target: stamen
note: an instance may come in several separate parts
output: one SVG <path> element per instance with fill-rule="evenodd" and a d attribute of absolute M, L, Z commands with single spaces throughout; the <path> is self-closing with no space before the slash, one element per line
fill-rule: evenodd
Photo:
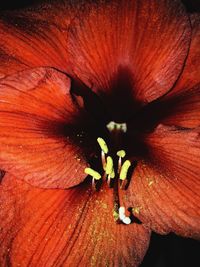
<path fill-rule="evenodd" d="M 131 162 L 128 160 L 126 160 L 123 164 L 121 168 L 119 176 L 120 180 L 120 188 L 124 190 L 126 189 L 128 183 L 127 176 L 128 170 L 131 165 Z"/>
<path fill-rule="evenodd" d="M 100 180 L 101 178 L 101 177 L 100 173 L 99 173 L 91 168 L 85 168 L 84 172 L 87 174 L 91 176 L 96 180 Z"/>
<path fill-rule="evenodd" d="M 100 147 L 102 151 L 106 154 L 108 153 L 108 147 L 106 143 L 103 138 L 99 137 L 97 138 L 97 142 L 98 142 Z"/>
<path fill-rule="evenodd" d="M 125 207 L 120 207 L 119 210 L 119 219 L 125 224 L 130 224 L 131 223 L 131 219 L 125 215 Z"/>
<path fill-rule="evenodd" d="M 127 225 L 130 224 L 131 224 L 131 219 L 129 217 L 125 217 L 122 221 L 123 223 Z"/>
<path fill-rule="evenodd" d="M 106 168 L 106 161 L 105 154 L 102 150 L 101 152 L 101 159 L 104 172 Z"/>
<path fill-rule="evenodd" d="M 111 173 L 111 174 L 108 175 L 107 179 L 107 183 L 110 188 L 111 186 L 111 179 L 114 179 L 115 178 L 115 174 L 114 167 Z"/>
<path fill-rule="evenodd" d="M 119 157 L 124 158 L 126 154 L 125 150 L 119 150 L 117 153 L 118 158 Z"/>
<path fill-rule="evenodd" d="M 115 176 L 114 168 L 113 164 L 113 160 L 112 157 L 108 156 L 107 158 L 107 162 L 105 170 L 106 174 L 108 175 L 107 180 L 108 185 L 111 186 L 110 180 L 112 177 L 112 180 Z"/>
<path fill-rule="evenodd" d="M 122 158 L 124 158 L 126 154 L 125 150 L 119 150 L 117 153 L 118 158 L 119 156 L 118 165 L 118 173 L 120 173 L 121 169 L 122 162 Z"/>
<path fill-rule="evenodd" d="M 102 165 L 105 172 L 106 164 L 105 154 L 109 153 L 108 152 L 108 147 L 106 143 L 103 138 L 99 137 L 98 136 L 97 141 L 101 149 L 101 155 Z"/>
<path fill-rule="evenodd" d="M 120 180 L 125 180 L 127 177 L 128 170 L 131 165 L 131 162 L 128 160 L 126 160 L 123 164 L 121 168 L 120 175 L 119 174 Z"/>
<path fill-rule="evenodd" d="M 100 173 L 99 173 L 93 169 L 91 168 L 85 168 L 84 172 L 89 175 L 92 176 L 92 186 L 93 190 L 97 191 L 98 189 L 98 185 L 100 184 L 99 180 L 100 182 L 101 177 Z"/>
<path fill-rule="evenodd" d="M 119 210 L 119 217 L 122 221 L 123 218 L 125 218 L 125 207 L 120 207 Z"/>
<path fill-rule="evenodd" d="M 107 159 L 106 169 L 105 170 L 107 175 L 110 175 L 113 171 L 113 161 L 112 157 L 108 156 Z"/>
<path fill-rule="evenodd" d="M 110 173 L 110 178 L 114 179 L 115 177 L 115 172 L 113 168 L 111 175 Z"/>
<path fill-rule="evenodd" d="M 92 177 L 92 186 L 94 190 L 98 191 L 102 184 L 103 180 L 107 180 L 108 186 L 113 188 L 113 192 L 114 208 L 113 213 L 114 219 L 118 224 L 121 220 L 122 223 L 127 225 L 132 223 L 131 216 L 126 216 L 125 211 L 125 207 L 121 206 L 120 205 L 119 184 L 122 189 L 125 189 L 129 182 L 127 178 L 128 171 L 131 165 L 131 161 L 127 160 L 122 164 L 122 160 L 126 155 L 125 150 L 120 150 L 115 154 L 119 157 L 118 161 L 117 178 L 115 171 L 115 166 L 113 162 L 113 158 L 111 156 L 107 156 L 109 150 L 107 145 L 104 139 L 98 136 L 97 141 L 101 149 L 101 158 L 104 172 L 103 173 L 103 178 L 100 173 L 95 170 L 91 168 L 85 168 L 84 172 Z M 114 122 L 110 122 L 107 126 L 110 130 L 115 129 L 114 135 L 119 130 L 125 131 L 126 125 L 122 124 L 118 124 Z"/>

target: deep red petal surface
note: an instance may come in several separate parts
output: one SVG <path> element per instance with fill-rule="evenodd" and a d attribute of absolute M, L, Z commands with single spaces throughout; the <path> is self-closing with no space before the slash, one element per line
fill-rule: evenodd
<path fill-rule="evenodd" d="M 122 121 L 130 119 L 130 115 L 142 105 L 157 98 L 167 92 L 175 82 L 182 70 L 190 44 L 190 26 L 188 17 L 180 1 L 142 1 L 138 0 L 132 1 L 101 1 L 97 3 L 84 1 L 78 3 L 58 1 L 44 4 L 29 10 L 6 13 L 1 16 L 0 25 L 0 77 L 31 67 L 48 66 L 61 70 L 80 80 L 102 96 L 105 107 L 109 112 L 111 120 Z M 122 109 L 126 106 L 126 111 Z M 110 107 L 112 101 L 112 110 Z"/>
<path fill-rule="evenodd" d="M 65 188 L 79 183 L 85 178 L 84 169 L 87 165 L 79 146 L 82 139 L 78 129 L 75 124 L 76 118 L 80 112 L 73 102 L 70 93 L 70 80 L 63 74 L 55 70 L 48 68 L 37 68 L 24 71 L 0 80 L 0 142 L 1 146 L 0 157 L 0 168 L 23 177 L 25 180 L 33 185 L 48 188 Z"/>
<path fill-rule="evenodd" d="M 163 113 L 165 115 L 161 121 L 166 124 L 172 125 L 176 125 L 184 127 L 193 128 L 200 126 L 200 63 L 199 65 L 200 59 L 200 14 L 195 14 L 191 16 L 192 24 L 192 40 L 190 48 L 189 55 L 187 59 L 185 68 L 178 82 L 173 90 L 164 98 L 161 101 L 156 108 L 158 113 L 157 115 Z"/>
<path fill-rule="evenodd" d="M 11 250 L 12 242 L 18 231 L 21 223 L 20 210 L 24 205 L 24 201 L 25 201 L 24 197 L 27 192 L 29 188 L 28 184 L 24 184 L 21 188 L 22 183 L 14 177 L 10 175 L 6 174 L 3 179 L 0 185 L 0 242 L 1 246 L 0 253 L 0 266 L 4 267 L 6 266 L 10 266 L 10 262 L 9 257 Z M 16 208 L 16 201 L 18 204 L 18 208 Z"/>
<path fill-rule="evenodd" d="M 49 3 L 42 3 L 31 8 L 18 11 L 0 12 L 0 58 L 1 62 L 0 67 L 0 76 L 12 74 L 17 71 L 26 69 L 30 67 L 38 67 L 43 66 L 54 67 L 60 70 L 66 70 L 68 66 L 67 61 L 68 58 L 67 53 L 67 44 L 66 46 L 68 27 L 79 8 L 79 4 L 65 3 L 62 1 L 52 1 Z"/>
<path fill-rule="evenodd" d="M 190 130 L 185 131 L 170 127 L 160 126 L 155 132 L 146 138 L 149 148 L 149 158 L 145 161 L 139 163 L 133 175 L 130 187 L 128 191 L 130 204 L 134 207 L 134 214 L 155 231 L 159 233 L 167 233 L 172 231 L 178 234 L 196 238 L 200 238 L 200 193 L 200 145 L 199 132 Z"/>
<path fill-rule="evenodd" d="M 107 266 L 137 266 L 141 261 L 148 246 L 150 232 L 141 225 L 133 224 L 128 226 L 116 224 L 113 219 L 113 198 L 111 190 L 104 189 L 97 193 L 93 193 L 90 186 L 82 185 L 74 189 L 65 190 L 49 190 L 35 189 L 29 186 L 28 191 L 23 190 L 28 187 L 24 182 L 18 181 L 19 186 L 16 186 L 12 196 L 14 200 L 14 209 L 20 212 L 20 224 L 15 220 L 15 226 L 18 230 L 12 241 L 12 246 L 4 247 L 4 257 L 14 266 L 45 266 Z M 5 216 L 3 203 L 0 212 L 0 216 Z M 12 224 L 4 225 L 5 231 Z M 23 197 L 23 206 L 19 203 Z M 9 192 L 5 199 L 9 199 Z M 20 198 L 19 192 L 23 193 Z"/>
<path fill-rule="evenodd" d="M 200 14 L 191 14 L 190 16 L 192 27 L 192 38 L 188 56 L 184 70 L 177 84 L 174 89 L 173 88 L 172 94 L 178 91 L 182 91 L 181 92 L 200 84 L 200 68 L 199 64 L 200 60 L 200 45 L 199 47 L 200 39 Z"/>
<path fill-rule="evenodd" d="M 188 18 L 180 1 L 140 1 L 104 1 L 97 4 L 86 4 L 85 7 L 78 17 L 72 21 L 69 34 L 69 43 L 68 50 L 71 56 L 70 60 L 70 64 L 74 73 L 90 87 L 102 95 L 106 94 L 110 95 L 114 91 L 119 94 L 119 98 L 125 96 L 125 93 L 130 94 L 138 101 L 143 102 L 148 102 L 161 96 L 171 88 L 181 71 L 188 51 L 190 39 L 190 28 Z M 120 85 L 121 96 L 118 91 Z M 120 105 L 120 101 L 116 104 Z"/>

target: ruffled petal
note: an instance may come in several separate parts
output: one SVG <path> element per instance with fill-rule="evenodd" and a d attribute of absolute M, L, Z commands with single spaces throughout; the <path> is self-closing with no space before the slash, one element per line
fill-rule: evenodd
<path fill-rule="evenodd" d="M 30 266 L 87 266 L 137 266 L 141 261 L 148 246 L 150 234 L 149 230 L 138 224 L 124 225 L 115 223 L 113 219 L 113 201 L 112 190 L 104 189 L 97 193 L 92 192 L 91 187 L 85 184 L 69 190 L 49 190 L 35 189 L 30 186 L 26 194 L 20 196 L 24 201 L 23 206 L 18 205 L 20 200 L 15 201 L 14 206 L 15 210 L 19 210 L 21 219 L 17 234 L 12 240 L 12 246 L 8 247 L 4 252 L 11 265 Z M 17 189 L 16 195 L 27 186 L 24 182 L 17 181 L 22 184 Z M 5 211 L 2 208 L 1 213 Z M 14 224 L 18 224 L 16 220 Z"/>
<path fill-rule="evenodd" d="M 190 40 L 190 27 L 188 18 L 180 1 L 147 1 L 140 0 L 136 1 L 106 1 L 90 4 L 92 3 L 85 4 L 85 8 L 71 24 L 69 34 L 69 44 L 68 51 L 71 56 L 70 62 L 73 72 L 91 88 L 102 95 L 106 94 L 114 98 L 118 95 L 115 104 L 118 108 L 123 106 L 123 99 L 128 95 L 140 102 L 148 102 L 161 96 L 171 88 L 181 71 L 188 51 Z"/>
<path fill-rule="evenodd" d="M 144 162 L 139 162 L 134 173 L 127 193 L 129 196 L 129 205 L 133 207 L 133 212 L 142 222 L 150 227 L 155 231 L 159 233 L 167 233 L 172 231 L 178 234 L 189 237 L 200 238 L 200 186 L 200 143 L 199 132 L 190 130 L 184 131 L 171 127 L 159 126 L 155 132 L 147 136 L 146 140 L 149 150 L 149 155 Z"/>
<path fill-rule="evenodd" d="M 65 188 L 79 183 L 85 178 L 84 169 L 87 165 L 80 145 L 84 145 L 84 134 L 82 126 L 84 122 L 80 110 L 73 101 L 70 92 L 70 79 L 63 74 L 55 70 L 48 68 L 37 68 L 20 72 L 16 75 L 12 75 L 0 81 L 0 143 L 1 147 L 0 154 L 0 168 L 13 174 L 17 174 L 33 185 L 48 188 Z M 79 123 L 79 119 L 83 121 Z"/>
<path fill-rule="evenodd" d="M 200 59 L 200 16 L 195 14 L 191 16 L 192 22 L 192 40 L 189 53 L 184 70 L 180 78 L 175 87 L 172 91 L 163 98 L 161 98 L 158 102 L 152 103 L 146 113 L 147 118 L 151 117 L 150 120 L 154 120 L 156 122 L 161 122 L 165 124 L 171 125 L 175 125 L 188 128 L 194 128 L 200 126 L 200 63 L 199 65 Z"/>

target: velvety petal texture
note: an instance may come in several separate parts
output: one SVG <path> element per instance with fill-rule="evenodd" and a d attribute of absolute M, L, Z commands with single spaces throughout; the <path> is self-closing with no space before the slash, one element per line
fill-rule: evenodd
<path fill-rule="evenodd" d="M 163 234 L 173 231 L 177 234 L 200 239 L 200 127 L 199 66 L 200 52 L 199 17 L 195 15 L 191 17 L 191 23 L 180 0 L 136 0 L 86 1 L 52 1 L 27 10 L 1 14 L 0 19 L 0 190 L 0 267 L 79 266 L 114 266 L 135 267 L 140 264 L 149 245 L 150 229 Z M 136 157 L 142 155 L 134 170 L 128 189 L 119 191 L 120 205 L 131 209 L 134 220 L 130 225 L 114 222 L 115 200 L 114 190 L 103 185 L 97 193 L 92 190 L 91 181 L 83 172 L 89 163 L 99 165 L 96 153 L 98 144 L 92 145 L 98 136 L 109 137 L 106 125 L 111 120 L 127 122 L 127 139 L 125 143 L 128 154 Z M 136 137 L 136 143 L 128 144 L 132 136 Z M 159 122 L 174 126 L 157 126 Z M 141 143 L 143 147 L 145 152 L 137 150 Z M 136 150 L 133 154 L 131 150 L 135 144 Z"/>
<path fill-rule="evenodd" d="M 199 131 L 195 130 L 181 130 L 174 127 L 159 126 L 154 133 L 145 138 L 149 148 L 149 157 L 145 160 L 139 162 L 134 173 L 128 190 L 129 198 L 129 205 L 133 207 L 133 212 L 142 222 L 150 227 L 155 231 L 159 233 L 167 233 L 172 231 L 178 234 L 189 237 L 200 238 L 200 226 L 199 222 L 200 214 L 200 162 L 200 144 Z"/>
<path fill-rule="evenodd" d="M 188 18 L 180 1 L 148 1 L 144 0 L 126 1 L 119 1 L 107 1 L 87 2 L 82 12 L 74 19 L 69 28 L 68 49 L 70 56 L 70 64 L 74 73 L 90 87 L 101 95 L 119 94 L 119 102 L 114 104 L 122 106 L 123 100 L 128 94 L 135 98 L 139 102 L 145 103 L 157 98 L 165 93 L 172 87 L 181 71 L 188 52 L 190 40 L 190 26 Z"/>
<path fill-rule="evenodd" d="M 195 14 L 191 16 L 192 28 L 192 39 L 188 57 L 185 66 L 184 70 L 181 76 L 176 85 L 169 94 L 162 98 L 157 102 L 152 104 L 150 108 L 151 116 L 156 122 L 156 120 L 169 125 L 175 125 L 183 127 L 191 128 L 200 127 L 200 63 L 199 65 L 200 59 L 200 14 Z"/>
<path fill-rule="evenodd" d="M 13 238 L 15 237 L 19 229 L 20 223 L 21 222 L 20 217 L 20 210 L 16 208 L 16 202 L 19 208 L 23 207 L 24 199 L 23 197 L 28 187 L 25 186 L 20 188 L 21 182 L 17 181 L 15 177 L 6 174 L 3 179 L 0 185 L 0 245 L 1 249 L 0 250 L 0 266 L 5 267 L 10 265 L 10 261 L 9 256 Z M 19 188 L 21 189 L 18 191 Z"/>
<path fill-rule="evenodd" d="M 4 258 L 13 266 L 60 266 L 137 266 L 141 261 L 148 246 L 149 239 L 150 235 L 149 230 L 138 224 L 124 225 L 115 223 L 113 217 L 113 201 L 112 190 L 107 189 L 103 189 L 99 192 L 94 193 L 91 189 L 91 185 L 83 184 L 74 189 L 64 190 L 49 190 L 35 189 L 29 186 L 27 191 L 27 184 L 18 180 L 17 185 L 12 190 L 12 195 L 6 197 L 5 206 L 8 201 L 9 197 L 14 199 L 13 207 L 19 214 L 20 220 L 14 220 L 14 227 L 18 230 L 8 247 L 4 246 Z M 1 218 L 5 216 L 4 201 L 0 211 Z M 3 226 L 5 233 L 11 225 L 10 223 Z M 24 200 L 21 206 L 19 196 Z M 13 181 L 11 180 L 7 182 L 7 187 Z M 9 238 L 9 235 L 4 235 L 4 239 Z M 4 192 L 8 191 L 4 186 Z"/>
<path fill-rule="evenodd" d="M 200 126 L 200 83 L 191 88 L 183 88 L 166 96 L 158 101 L 150 104 L 142 115 L 146 122 L 152 122 L 156 124 L 160 123 L 164 123 L 164 124 L 173 126 L 174 125 L 185 128 L 195 128 Z"/>
<path fill-rule="evenodd" d="M 192 31 L 191 42 L 189 52 L 183 72 L 175 87 L 172 92 L 182 91 L 186 90 L 186 88 L 192 88 L 195 86 L 200 84 L 200 68 L 199 64 L 200 58 L 200 48 L 199 44 L 200 40 L 200 14 L 191 14 L 190 17 L 192 27 Z"/>
<path fill-rule="evenodd" d="M 16 73 L 14 72 L 25 69 L 29 67 L 48 66 L 56 67 L 63 70 L 65 65 L 64 60 L 66 57 L 66 52 L 63 44 L 65 41 L 64 37 L 61 40 L 61 33 L 58 28 L 53 25 L 49 25 L 47 21 L 37 19 L 37 17 L 33 16 L 28 17 L 27 15 L 13 14 L 13 17 L 9 16 L 2 20 L 0 26 L 0 41 L 1 45 L 0 52 L 1 65 L 0 70 L 0 76 Z"/>
<path fill-rule="evenodd" d="M 65 188 L 77 184 L 85 178 L 84 169 L 87 165 L 81 149 L 79 145 L 83 142 L 83 131 L 77 125 L 77 116 L 80 120 L 80 111 L 73 101 L 70 92 L 70 79 L 63 74 L 55 70 L 48 68 L 37 68 L 20 72 L 16 74 L 0 80 L 0 142 L 1 146 L 0 157 L 0 168 L 13 174 L 17 174 L 33 185 L 48 188 Z"/>
<path fill-rule="evenodd" d="M 66 43 L 67 39 L 68 27 L 78 11 L 82 3 L 74 3 L 74 2 L 58 0 L 59 1 L 41 1 L 41 3 L 32 7 L 18 11 L 5 11 L 0 13 L 0 58 L 1 62 L 0 67 L 0 77 L 14 73 L 17 71 L 26 69 L 30 67 L 38 67 L 43 66 L 54 67 L 65 72 L 68 67 L 67 58 L 67 47 Z"/>

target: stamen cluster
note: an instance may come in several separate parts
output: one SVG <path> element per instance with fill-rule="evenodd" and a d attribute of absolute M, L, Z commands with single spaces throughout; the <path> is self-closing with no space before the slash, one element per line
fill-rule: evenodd
<path fill-rule="evenodd" d="M 110 185 L 111 179 L 113 179 L 119 176 L 120 182 L 121 180 L 121 186 L 123 183 L 127 178 L 128 171 L 131 165 L 131 163 L 129 160 L 125 160 L 123 164 L 122 165 L 122 160 L 126 155 L 126 154 L 125 150 L 120 150 L 116 153 L 119 159 L 118 160 L 118 166 L 117 171 L 118 175 L 115 173 L 113 159 L 111 156 L 107 156 L 108 152 L 109 152 L 108 147 L 104 139 L 98 136 L 97 141 L 101 149 L 101 158 L 103 170 L 104 171 L 103 175 L 91 168 L 85 168 L 85 173 L 93 177 L 92 182 L 94 184 L 95 184 L 95 180 L 99 181 L 100 179 L 104 178 L 107 180 L 109 187 Z M 123 188 L 122 185 L 121 188 Z"/>
<path fill-rule="evenodd" d="M 108 156 L 109 151 L 108 147 L 104 139 L 98 136 L 97 141 L 101 149 L 101 159 L 103 172 L 101 174 L 97 171 L 91 168 L 85 168 L 85 172 L 86 174 L 91 176 L 92 178 L 92 186 L 94 190 L 97 190 L 98 186 L 97 185 L 103 181 L 101 180 L 106 180 L 109 187 L 113 187 L 113 184 L 117 185 L 117 189 L 118 187 L 118 180 L 120 183 L 120 188 L 124 190 L 128 182 L 127 179 L 127 175 L 131 164 L 130 160 L 126 160 L 123 162 L 124 157 L 125 158 L 126 154 L 125 150 L 119 150 L 116 154 L 118 157 L 117 171 L 115 171 L 114 163 L 113 159 L 109 154 Z M 125 224 L 129 224 L 131 223 L 131 219 L 125 215 L 125 207 L 118 207 L 118 210 L 116 211 L 118 220 L 119 220 Z"/>

